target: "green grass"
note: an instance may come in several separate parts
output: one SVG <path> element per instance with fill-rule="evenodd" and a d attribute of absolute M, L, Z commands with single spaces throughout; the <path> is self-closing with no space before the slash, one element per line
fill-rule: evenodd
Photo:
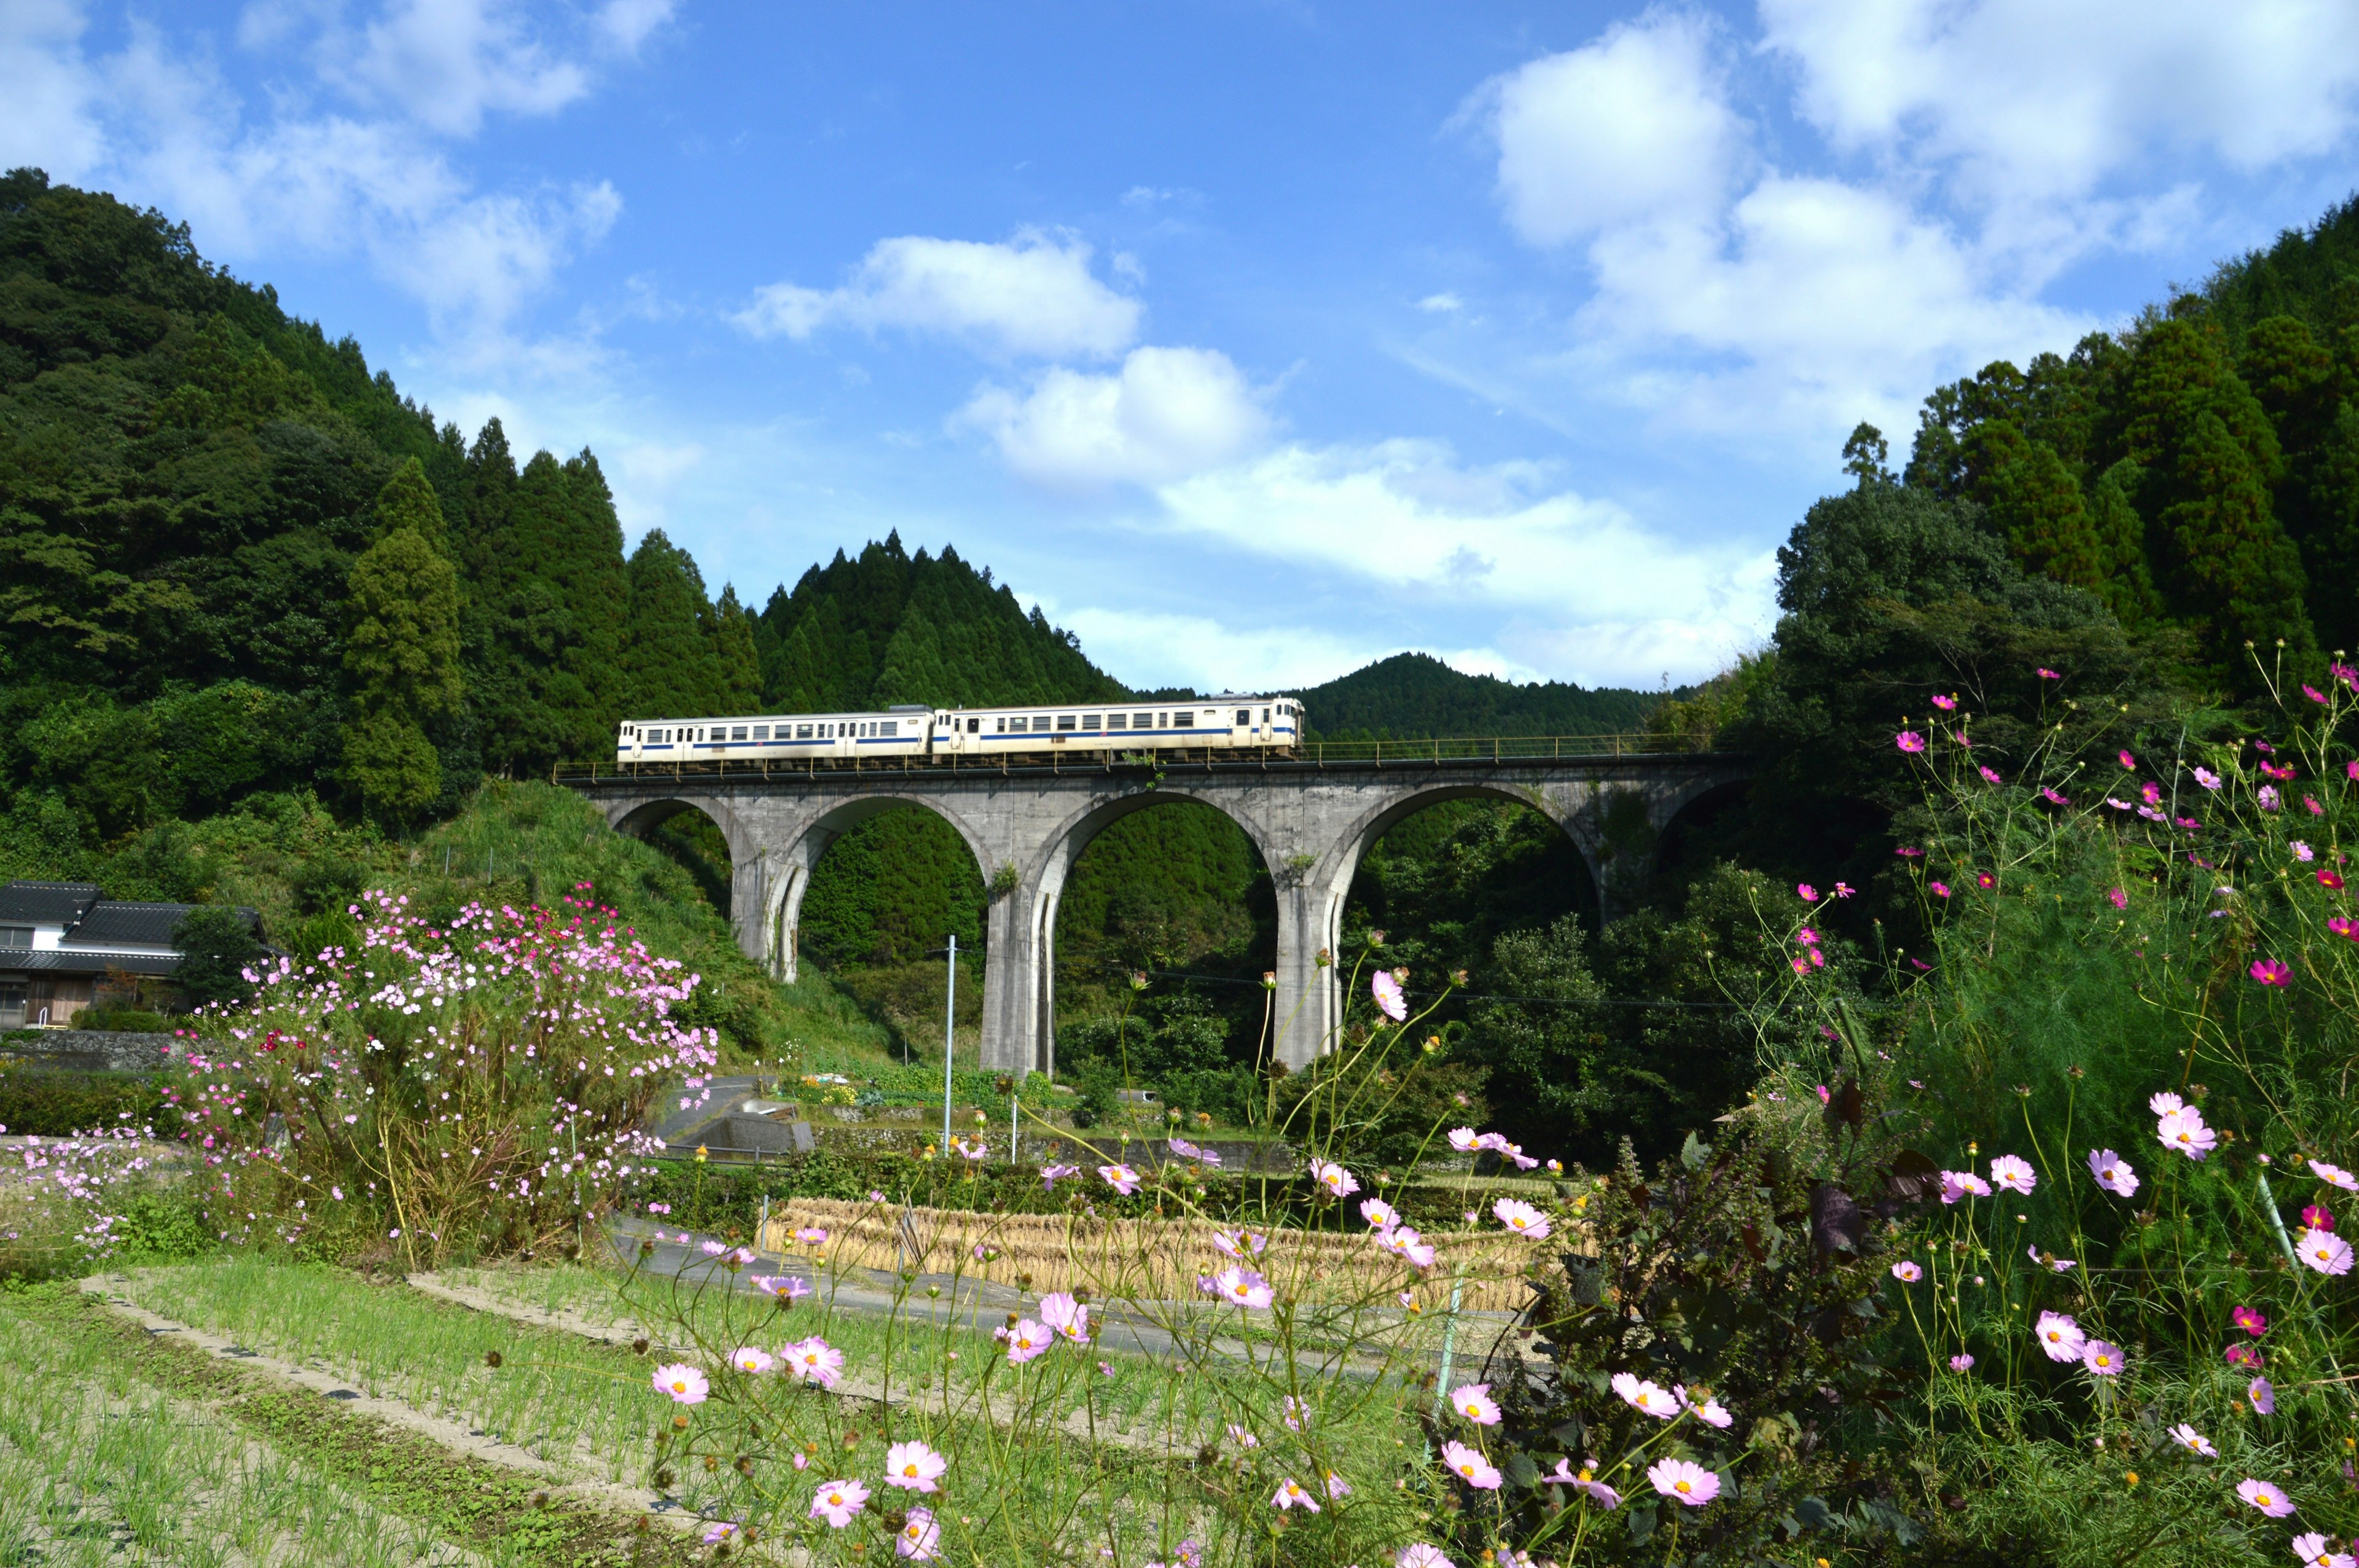
<path fill-rule="evenodd" d="M 758 1443 L 740 1433 L 723 1446 L 765 1456 L 757 1483 L 790 1491 L 829 1475 L 875 1474 L 884 1442 L 921 1434 L 951 1456 L 962 1503 L 1008 1511 L 1025 1540 L 1112 1528 L 1125 1560 L 1167 1554 L 1180 1533 L 1205 1531 L 1206 1488 L 1237 1484 L 1228 1470 L 1195 1465 L 1197 1448 L 1231 1421 L 1245 1421 L 1276 1447 L 1288 1441 L 1267 1386 L 1192 1373 L 1168 1360 L 1106 1351 L 1056 1351 L 1016 1395 L 990 1327 L 928 1324 L 921 1310 L 899 1321 L 806 1303 L 781 1314 L 765 1298 L 715 1291 L 670 1302 L 669 1281 L 639 1281 L 640 1321 L 679 1314 L 664 1338 L 702 1340 L 699 1364 L 715 1368 L 728 1347 L 750 1342 L 769 1348 L 816 1332 L 843 1351 L 862 1394 L 878 1393 L 888 1371 L 892 1407 L 789 1390 L 776 1378 L 763 1385 L 766 1432 Z M 325 1366 L 364 1390 L 459 1421 L 574 1469 L 617 1480 L 643 1478 L 671 1407 L 648 1388 L 652 1357 L 560 1329 L 461 1309 L 403 1287 L 372 1285 L 342 1271 L 245 1257 L 139 1271 L 129 1293 L 147 1307 L 284 1358 Z M 1401 1411 L 1414 1397 L 1393 1383 L 1356 1381 L 1324 1388 L 1326 1461 L 1353 1476 L 1374 1509 L 1397 1508 L 1389 1480 L 1419 1449 Z M 629 1312 L 608 1272 L 569 1267 L 451 1271 L 449 1280 L 487 1290 L 518 1309 L 613 1323 Z M 743 1507 L 745 1487 L 730 1471 L 676 1462 L 675 1492 L 688 1507 L 722 1516 Z M 817 1444 L 819 1469 L 799 1477 L 782 1465 L 788 1451 Z M 701 1422 L 722 1412 L 720 1400 L 698 1410 Z"/>

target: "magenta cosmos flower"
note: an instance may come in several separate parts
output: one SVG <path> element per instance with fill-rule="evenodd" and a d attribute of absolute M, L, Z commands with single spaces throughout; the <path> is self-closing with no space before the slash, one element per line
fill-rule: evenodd
<path fill-rule="evenodd" d="M 702 1402 L 709 1395 L 709 1381 L 702 1372 L 687 1364 L 669 1364 L 657 1368 L 651 1377 L 656 1391 L 665 1394 L 679 1403 L 686 1405 Z"/>
<path fill-rule="evenodd" d="M 860 1481 L 848 1479 L 824 1483 L 819 1487 L 809 1510 L 809 1517 L 824 1519 L 832 1528 L 843 1529 L 862 1511 L 870 1494 Z"/>
<path fill-rule="evenodd" d="M 2280 960 L 2273 958 L 2255 959 L 2248 971 L 2253 979 L 2264 985 L 2280 988 L 2288 987 L 2292 980 L 2292 973 L 2288 967 Z"/>
<path fill-rule="evenodd" d="M 2349 1272 L 2353 1266 L 2354 1254 L 2350 1244 L 2332 1232 L 2312 1227 L 2305 1229 L 2296 1242 L 2296 1252 L 2306 1265 L 2323 1274 L 2336 1276 Z"/>
<path fill-rule="evenodd" d="M 2253 1478 L 2245 1478 L 2236 1488 L 2237 1495 L 2248 1504 L 2265 1515 L 2273 1518 L 2286 1517 L 2295 1511 L 2295 1505 L 2274 1485 Z"/>
<path fill-rule="evenodd" d="M 2338 1188 L 2347 1191 L 2359 1192 L 2359 1179 L 2350 1172 L 2332 1163 L 2312 1159 L 2306 1162 L 2317 1177 Z"/>
<path fill-rule="evenodd" d="M 1930 699 L 1936 708 L 1947 711 L 1953 710 L 1957 705 L 1957 700 L 1954 695 L 1935 694 Z"/>
<path fill-rule="evenodd" d="M 1658 1493 L 1688 1506 L 1702 1507 L 1718 1496 L 1722 1485 L 1716 1474 L 1691 1462 L 1675 1458 L 1666 1458 L 1647 1470 L 1648 1478 Z"/>
<path fill-rule="evenodd" d="M 1501 1486 L 1502 1475 L 1479 1451 L 1452 1439 L 1443 1445 L 1442 1457 L 1445 1466 L 1473 1487 L 1479 1489 L 1497 1489 Z"/>
<path fill-rule="evenodd" d="M 1904 753 L 1921 753 L 1925 749 L 1925 739 L 1923 735 L 1912 730 L 1903 730 L 1895 737 L 1895 744 Z"/>
<path fill-rule="evenodd" d="M 2044 1310 L 2036 1322 L 2035 1332 L 2043 1351 L 2052 1361 L 2075 1362 L 2080 1359 L 2082 1347 L 2087 1342 L 2086 1335 L 2071 1316 Z"/>
<path fill-rule="evenodd" d="M 1379 1010 L 1388 1018 L 1397 1022 L 1405 1020 L 1407 1009 L 1401 984 L 1392 972 L 1379 969 L 1373 973 L 1371 980 L 1372 995 Z"/>
<path fill-rule="evenodd" d="M 910 1441 L 888 1446 L 886 1466 L 886 1483 L 889 1486 L 929 1494 L 937 1489 L 936 1482 L 947 1470 L 947 1459 L 921 1441 Z"/>
<path fill-rule="evenodd" d="M 2037 1184 L 2036 1174 L 2027 1161 L 2013 1155 L 2002 1155 L 1993 1160 L 1990 1169 L 1992 1184 L 1998 1188 L 2024 1195 L 2030 1195 Z"/>
<path fill-rule="evenodd" d="M 2139 1187 L 2139 1180 L 2133 1168 L 2114 1151 L 2107 1149 L 2093 1150 L 2088 1158 L 2089 1168 L 2100 1186 L 2120 1196 L 2132 1196 Z"/>
<path fill-rule="evenodd" d="M 1503 1198 L 1495 1203 L 1493 1214 L 1508 1230 L 1527 1239 L 1543 1239 L 1549 1236 L 1551 1229 L 1549 1222 L 1536 1207 L 1520 1200 Z"/>
<path fill-rule="evenodd" d="M 1797 895 L 1803 901 L 1809 903 L 1816 903 L 1819 894 L 1813 884 L 1803 882 L 1796 885 Z"/>
<path fill-rule="evenodd" d="M 1486 1383 L 1463 1385 L 1451 1391 L 1450 1400 L 1452 1410 L 1471 1422 L 1479 1425 L 1498 1424 L 1502 1419 L 1501 1408 L 1490 1396 L 1490 1385 Z"/>
<path fill-rule="evenodd" d="M 2268 1327 L 2268 1319 L 2257 1310 L 2249 1306 L 2240 1305 L 2232 1310 L 2232 1320 L 2237 1327 L 2256 1338 L 2266 1335 Z"/>

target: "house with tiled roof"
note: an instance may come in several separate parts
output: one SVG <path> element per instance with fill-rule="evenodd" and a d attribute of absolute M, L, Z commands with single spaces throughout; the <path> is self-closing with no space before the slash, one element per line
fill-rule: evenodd
<path fill-rule="evenodd" d="M 142 980 L 169 980 L 186 956 L 174 946 L 174 932 L 196 904 L 107 900 L 97 883 L 16 881 L 0 886 L 0 1028 L 66 1027 L 82 1010 L 102 1000 L 131 1000 Z M 242 908 L 236 912 L 258 931 L 256 912 Z"/>

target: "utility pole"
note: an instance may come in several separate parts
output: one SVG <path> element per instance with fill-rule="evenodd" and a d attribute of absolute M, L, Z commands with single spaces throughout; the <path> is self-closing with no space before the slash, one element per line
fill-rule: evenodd
<path fill-rule="evenodd" d="M 948 981 L 946 991 L 944 1084 L 943 1094 L 943 1128 L 940 1153 L 940 1158 L 948 1159 L 951 1153 L 951 1132 L 952 1100 L 952 1066 L 954 1049 L 955 991 L 957 951 L 955 933 L 949 936 L 947 945 Z"/>

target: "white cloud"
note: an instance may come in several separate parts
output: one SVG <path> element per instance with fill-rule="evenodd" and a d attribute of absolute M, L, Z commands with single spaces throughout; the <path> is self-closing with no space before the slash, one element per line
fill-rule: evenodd
<path fill-rule="evenodd" d="M 1327 628 L 1306 625 L 1277 626 L 1260 620 L 1235 624 L 1209 617 L 1085 606 L 1069 609 L 1043 605 L 1055 622 L 1078 634 L 1093 661 L 1136 687 L 1188 686 L 1205 692 L 1279 690 L 1315 685 L 1400 650 L 1384 643 L 1341 635 Z"/>
<path fill-rule="evenodd" d="M 1029 481 L 1054 488 L 1089 488 L 1118 483 L 1152 484 L 1182 478 L 1239 456 L 1264 439 L 1269 423 L 1252 387 L 1224 354 L 1201 349 L 1142 347 L 1128 354 L 1117 373 L 1093 375 L 1058 366 L 1040 374 L 1026 393 L 988 385 L 952 418 L 953 427 L 973 427 L 990 434 L 1011 470 Z"/>
<path fill-rule="evenodd" d="M 1435 313 L 1455 313 L 1463 308 L 1463 301 L 1455 292 L 1440 292 L 1425 297 L 1417 302 L 1421 310 Z"/>
<path fill-rule="evenodd" d="M 1766 45 L 1801 69 L 1800 109 L 1839 146 L 1957 164 L 1968 197 L 1991 210 L 2085 196 L 2115 171 L 2190 151 L 2207 151 L 2243 169 L 2332 150 L 2351 134 L 2359 83 L 2359 7 L 2332 0 L 1984 0 L 1965 5 L 1905 0 L 1760 0 Z"/>
<path fill-rule="evenodd" d="M 490 111 L 545 116 L 580 99 L 589 91 L 590 74 L 583 62 L 553 51 L 532 27 L 522 6 L 495 0 L 397 0 L 353 38 L 334 26 L 326 30 L 315 51 L 322 76 L 386 113 L 403 114 L 443 135 L 472 135 Z"/>
<path fill-rule="evenodd" d="M 1552 472 L 1533 463 L 1466 468 L 1440 443 L 1398 440 L 1364 448 L 1285 446 L 1251 461 L 1206 471 L 1159 488 L 1167 526 L 1220 540 L 1233 547 L 1358 579 L 1373 589 L 1437 609 L 1472 607 L 1497 619 L 1503 653 L 1515 667 L 1564 670 L 1583 680 L 1650 680 L 1665 667 L 1682 676 L 1711 673 L 1736 647 L 1752 645 L 1768 626 L 1774 557 L 1731 545 L 1686 546 L 1642 526 L 1618 505 L 1551 486 Z"/>
<path fill-rule="evenodd" d="M 1746 157 L 1745 127 L 1727 103 L 1712 49 L 1713 28 L 1700 16 L 1652 13 L 1638 22 L 1616 26 L 1590 46 L 1535 60 L 1490 82 L 1477 98 L 1498 146 L 1498 187 L 1510 221 L 1527 240 L 1544 244 L 1573 242 L 1613 225 L 1706 219 L 1720 203 Z"/>
<path fill-rule="evenodd" d="M 784 335 L 799 340 L 828 325 L 901 329 L 953 337 L 986 352 L 1046 358 L 1103 357 L 1121 352 L 1137 335 L 1141 304 L 1105 287 L 1089 270 L 1093 249 L 1080 239 L 1026 229 L 1004 244 L 905 235 L 878 242 L 838 289 L 818 290 L 782 282 L 757 289 L 754 304 L 734 319 L 756 336 Z"/>
<path fill-rule="evenodd" d="M 97 82 L 82 56 L 80 41 L 86 22 L 73 0 L 13 0 L 0 8 L 0 99 L 9 106 L 0 116 L 0 168 L 40 165 L 58 179 L 73 179 L 103 164 L 107 145 L 96 105 Z"/>
<path fill-rule="evenodd" d="M 611 0 L 595 14 L 594 24 L 597 32 L 613 49 L 626 55 L 635 54 L 655 30 L 671 19 L 676 8 L 676 0 Z"/>

